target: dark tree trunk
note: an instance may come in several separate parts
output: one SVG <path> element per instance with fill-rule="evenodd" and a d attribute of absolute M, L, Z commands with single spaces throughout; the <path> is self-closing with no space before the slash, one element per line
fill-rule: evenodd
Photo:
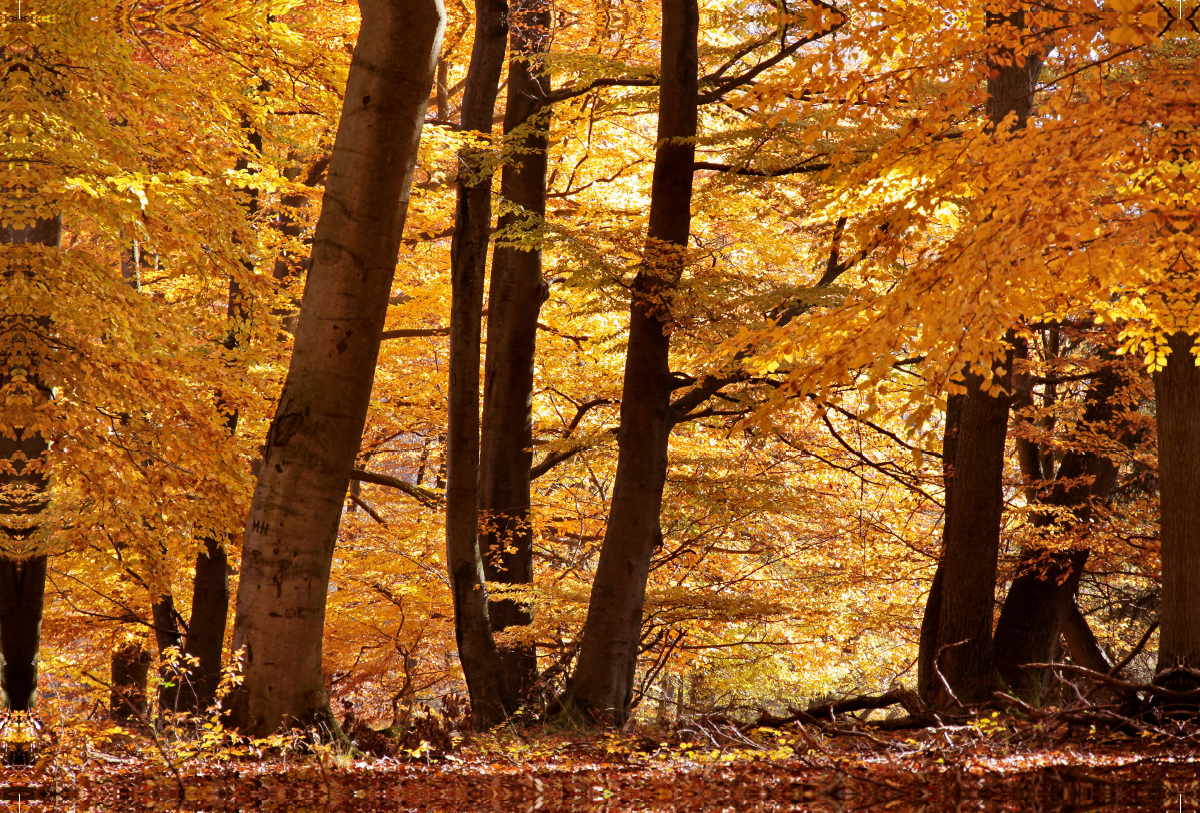
<path fill-rule="evenodd" d="M 943 560 L 939 559 L 922 618 L 918 656 L 918 695 L 924 698 L 930 697 L 934 687 L 940 685 L 934 660 L 937 654 L 938 628 L 940 621 L 943 575 Z M 951 513 L 954 481 L 954 468 L 964 395 L 951 395 L 947 401 L 947 409 L 942 441 L 944 497 L 943 523 Z"/>
<path fill-rule="evenodd" d="M 1156 683 L 1173 689 L 1188 690 L 1200 687 L 1200 673 L 1191 670 L 1200 670 L 1200 498 L 1200 393 L 1200 369 L 1193 354 L 1194 337 L 1176 332 L 1168 341 L 1169 353 L 1165 367 L 1154 374 L 1158 436 L 1161 514 L 1162 597 Z"/>
<path fill-rule="evenodd" d="M 41 555 L 24 559 L 0 558 L 0 652 L 3 658 L 3 703 L 10 711 L 30 711 L 36 698 L 40 638 L 48 557 Z"/>
<path fill-rule="evenodd" d="M 168 649 L 174 647 L 182 653 L 183 638 L 178 626 L 178 615 L 172 595 L 168 593 L 158 597 L 151 607 L 152 619 L 156 644 L 161 658 Z M 172 665 L 163 664 L 160 675 L 161 681 L 158 696 L 158 707 L 160 712 L 167 711 L 172 712 L 179 711 L 180 684 L 183 678 L 179 673 L 178 664 Z"/>
<path fill-rule="evenodd" d="M 4 334 L 0 342 L 0 423 L 10 426 L 13 437 L 0 433 L 0 650 L 3 703 L 12 711 L 30 711 L 36 699 L 37 667 L 47 568 L 47 557 L 35 540 L 39 516 L 48 506 L 50 474 L 45 467 L 49 445 L 44 435 L 25 424 L 31 410 L 53 397 L 49 387 L 41 380 L 39 368 L 47 348 L 40 337 L 51 327 L 46 316 L 11 311 L 0 302 L 0 324 Z M 21 251 L 34 251 L 33 246 L 59 248 L 62 230 L 61 217 L 38 219 L 23 229 L 0 225 L 0 244 L 29 247 L 6 249 L 12 253 L 5 274 L 33 276 L 34 271 L 26 265 Z M 8 404 L 19 404 L 21 408 L 10 411 Z"/>
<path fill-rule="evenodd" d="M 944 555 L 940 565 L 941 587 L 936 637 L 923 656 L 930 665 L 935 663 L 959 703 L 970 704 L 989 698 L 995 682 L 992 655 L 992 633 L 995 581 L 1003 504 L 1002 481 L 1009 406 L 1008 395 L 992 396 L 984 392 L 982 376 L 972 373 L 967 375 L 967 392 L 962 399 L 951 486 L 943 534 Z M 929 680 L 932 702 L 943 707 L 956 705 L 939 678 Z M 1006 374 L 997 382 L 1007 391 L 1012 382 Z"/>
<path fill-rule="evenodd" d="M 191 616 L 183 648 L 185 655 L 198 659 L 197 665 L 189 670 L 187 687 L 183 687 L 185 704 L 190 711 L 202 711 L 214 702 L 221 677 L 223 646 L 228 617 L 229 593 L 227 553 L 217 539 L 205 539 L 205 547 L 196 556 Z"/>
<path fill-rule="evenodd" d="M 1070 613 L 1075 606 L 1075 597 L 1089 552 L 1086 548 L 1059 550 L 1030 546 L 1022 551 L 1014 578 L 997 623 L 993 643 L 995 661 L 1001 676 L 1015 694 L 1030 703 L 1041 704 L 1051 676 L 1048 670 L 1027 669 L 1022 664 L 1051 662 Z M 1071 518 L 1064 522 L 1051 510 L 1036 513 L 1031 519 L 1035 527 L 1048 531 L 1061 526 L 1086 526 L 1093 514 L 1093 501 L 1108 499 L 1116 485 L 1118 471 L 1110 459 L 1085 451 L 1072 450 L 1065 455 L 1049 488 L 1040 489 L 1044 495 L 1040 503 L 1050 508 L 1069 509 Z M 1106 368 L 1088 392 L 1082 422 L 1084 426 L 1095 425 L 1099 431 L 1108 431 L 1115 411 L 1113 399 L 1120 384 L 1118 373 Z M 1090 476 L 1091 483 L 1080 482 Z"/>
<path fill-rule="evenodd" d="M 170 690 L 170 704 L 162 703 L 160 708 L 201 713 L 214 702 L 221 675 L 224 636 L 227 625 L 229 609 L 228 563 L 226 549 L 229 540 L 226 535 L 223 541 L 213 537 L 204 537 L 195 559 L 192 596 L 192 611 L 181 653 L 188 659 L 195 659 L 195 666 L 181 663 Z M 228 332 L 223 344 L 230 355 L 240 347 L 246 314 L 241 286 L 235 277 L 230 277 L 227 302 Z M 218 405 L 226 414 L 226 427 L 230 436 L 236 435 L 240 413 L 218 395 Z M 247 215 L 252 218 L 259 210 L 258 189 L 247 187 L 242 190 L 248 196 Z M 255 154 L 262 154 L 262 134 L 252 130 L 248 135 L 248 145 Z M 242 157 L 235 166 L 235 171 L 246 171 L 252 166 L 249 157 Z M 254 262 L 247 260 L 242 263 L 248 276 L 254 273 Z M 232 367 L 236 362 L 227 354 L 222 363 Z M 285 197 L 285 205 L 299 205 L 294 198 Z M 279 259 L 274 270 L 279 271 Z"/>
<path fill-rule="evenodd" d="M 149 669 L 151 659 L 150 652 L 139 642 L 129 642 L 119 647 L 113 652 L 111 660 L 111 677 L 110 710 L 114 720 L 121 725 L 139 724 L 145 721 L 148 707 L 147 696 L 147 688 Z"/>
<path fill-rule="evenodd" d="M 526 585 L 533 583 L 533 533 L 530 521 L 530 471 L 532 464 L 532 402 L 537 323 L 546 288 L 543 278 L 540 246 L 527 247 L 498 246 L 494 249 L 491 274 L 480 458 L 480 503 L 484 573 L 489 584 Z M 545 213 L 545 180 L 547 165 L 547 120 L 530 120 L 537 110 L 537 98 L 549 93 L 549 77 L 535 59 L 549 47 L 549 0 L 517 0 L 510 11 L 510 62 L 504 126 L 506 135 L 523 126 L 537 126 L 519 143 L 520 153 L 502 169 L 502 198 L 522 209 L 522 214 L 507 213 L 498 220 L 501 230 L 533 217 L 539 225 Z M 536 651 L 532 644 L 500 647 L 499 655 L 510 707 L 526 702 L 537 676 Z M 511 599 L 489 600 L 488 613 L 493 632 L 529 624 L 532 619 L 526 605 Z"/>
<path fill-rule="evenodd" d="M 1074 663 L 1097 672 L 1107 673 L 1114 666 L 1097 640 L 1087 620 L 1076 603 L 1072 602 L 1067 612 L 1062 631 L 1063 640 Z"/>
<path fill-rule="evenodd" d="M 479 547 L 479 455 L 480 451 L 479 376 L 483 295 L 491 222 L 491 171 L 486 168 L 487 150 L 478 144 L 461 150 L 454 237 L 451 246 L 452 297 L 450 335 L 446 513 L 447 560 L 453 595 L 457 647 L 471 699 L 475 728 L 485 729 L 502 722 L 511 711 L 489 618 L 482 560 Z M 508 9 L 505 0 L 476 0 L 475 39 L 464 92 L 461 128 L 490 134 L 506 46 Z"/>
<path fill-rule="evenodd" d="M 303 194 L 282 195 L 280 203 L 284 210 L 276 225 L 280 233 L 289 238 L 298 238 L 303 234 L 304 224 L 293 212 L 297 213 L 308 208 L 310 198 Z M 308 252 L 300 256 L 293 256 L 286 251 L 276 258 L 273 268 L 273 277 L 281 287 L 289 285 L 293 280 L 306 274 L 311 264 L 311 256 Z M 280 336 L 281 341 L 289 334 L 294 334 L 298 317 L 299 299 L 292 298 L 288 305 L 279 304 L 271 310 L 273 315 L 281 317 L 284 331 Z M 328 157 L 318 160 L 309 168 L 302 182 L 307 186 L 312 187 L 319 185 L 329 163 Z M 293 182 L 301 178 L 302 168 L 298 165 L 293 165 L 284 170 L 285 179 Z"/>
<path fill-rule="evenodd" d="M 361 0 L 363 20 L 348 78 L 344 103 L 331 160 L 289 372 L 268 437 L 245 533 L 232 650 L 242 652 L 244 681 L 229 697 L 230 724 L 245 734 L 265 735 L 287 726 L 336 725 L 331 715 L 322 672 L 322 638 L 329 574 L 346 490 L 366 418 L 383 325 L 402 233 L 418 143 L 444 24 L 441 0 Z"/>
<path fill-rule="evenodd" d="M 697 114 L 698 62 L 697 58 L 698 12 L 696 0 L 663 0 L 660 105 L 647 241 L 642 266 L 632 286 L 630 326 L 618 436 L 619 454 L 610 514 L 591 595 L 576 668 L 570 678 L 564 703 L 578 711 L 623 724 L 630 712 L 648 572 L 653 550 L 661 537 L 659 521 L 667 469 L 669 436 L 676 419 L 670 401 L 672 386 L 669 364 L 672 292 L 683 270 L 689 233 Z"/>
<path fill-rule="evenodd" d="M 1014 578 L 996 625 L 993 646 L 997 669 L 1012 693 L 1034 705 L 1043 705 L 1051 676 L 1049 670 L 1023 668 L 1023 664 L 1052 662 L 1060 644 L 1060 639 L 1071 610 L 1089 552 L 1086 548 L 1055 551 L 1040 548 L 1028 548 L 1022 551 Z"/>
<path fill-rule="evenodd" d="M 966 392 L 950 399 L 961 398 L 954 452 L 943 461 L 954 472 L 947 490 L 942 557 L 935 582 L 941 587 L 935 597 L 938 608 L 936 624 L 930 617 L 923 623 L 918 680 L 928 700 L 943 708 L 989 700 L 997 681 L 992 646 L 995 580 L 1003 504 L 1002 484 L 1012 383 L 1012 352 L 1001 363 L 1006 373 L 998 380 L 1003 392 L 995 397 L 984 390 L 982 377 L 971 372 L 965 376 Z M 987 113 L 991 129 L 998 129 L 1004 121 L 1013 131 L 1022 129 L 1032 111 L 1033 91 L 1042 61 L 1033 54 L 1026 54 L 1022 66 L 1008 53 L 989 65 Z M 1023 28 L 1022 12 L 1003 16 L 988 14 L 988 26 L 1008 24 Z"/>

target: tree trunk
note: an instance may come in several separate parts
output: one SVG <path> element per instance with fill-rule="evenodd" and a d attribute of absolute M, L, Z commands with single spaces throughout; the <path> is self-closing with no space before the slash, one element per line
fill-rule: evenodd
<path fill-rule="evenodd" d="M 669 436 L 675 420 L 670 401 L 672 386 L 669 364 L 671 294 L 683 270 L 689 233 L 697 114 L 697 58 L 698 12 L 696 0 L 663 0 L 660 107 L 648 229 L 643 265 L 632 286 L 630 327 L 618 435 L 619 454 L 610 514 L 591 595 L 578 659 L 563 702 L 575 710 L 623 724 L 630 712 L 649 565 L 660 531 L 659 519 L 667 470 Z"/>
<path fill-rule="evenodd" d="M 0 652 L 3 658 L 3 699 L 5 707 L 12 711 L 29 711 L 33 706 L 36 696 L 41 625 L 43 612 L 47 564 L 47 556 L 41 555 L 24 559 L 0 558 Z"/>
<path fill-rule="evenodd" d="M 244 681 L 229 698 L 230 723 L 244 734 L 264 735 L 288 726 L 337 725 L 330 712 L 322 671 L 322 635 L 329 575 L 344 497 L 365 422 L 386 309 L 399 248 L 419 138 L 445 21 L 441 0 L 361 0 L 363 22 L 350 69 L 344 103 L 331 160 L 289 372 L 267 440 L 245 533 L 232 649 L 242 652 Z"/>
<path fill-rule="evenodd" d="M 1076 593 L 1089 552 L 1086 548 L 1059 550 L 1031 546 L 1023 549 L 1014 578 L 997 623 L 993 643 L 995 661 L 1001 676 L 1016 695 L 1033 704 L 1042 704 L 1051 676 L 1049 670 L 1024 669 L 1023 664 L 1050 662 L 1058 648 L 1060 638 L 1075 602 Z M 1092 501 L 1107 499 L 1117 482 L 1117 469 L 1109 458 L 1085 451 L 1072 450 L 1065 455 L 1049 489 L 1041 489 L 1045 495 L 1041 502 L 1048 507 L 1069 509 L 1072 517 L 1067 523 L 1068 528 L 1086 526 L 1092 516 Z M 1119 376 L 1110 369 L 1101 372 L 1085 397 L 1082 426 L 1096 425 L 1100 431 L 1107 431 L 1115 411 L 1113 399 L 1120 384 Z M 1052 510 L 1033 514 L 1032 522 L 1036 528 L 1049 530 L 1060 523 Z M 1085 477 L 1091 477 L 1091 483 L 1080 482 Z"/>
<path fill-rule="evenodd" d="M 37 667 L 48 558 L 35 539 L 39 517 L 48 505 L 50 474 L 44 467 L 49 446 L 46 437 L 30 424 L 37 420 L 35 409 L 53 396 L 48 386 L 41 380 L 39 367 L 46 348 L 41 337 L 51 325 L 44 315 L 13 311 L 6 302 L 0 304 L 0 322 L 4 331 L 0 372 L 0 424 L 11 426 L 12 438 L 0 433 L 0 651 L 3 703 L 12 711 L 30 711 L 36 699 Z M 36 219 L 24 229 L 0 225 L 0 244 L 59 248 L 61 241 L 61 217 Z M 22 252 L 30 249 L 9 249 L 4 271 L 8 284 L 27 284 L 34 273 Z"/>
<path fill-rule="evenodd" d="M 185 655 L 196 658 L 198 664 L 189 670 L 187 687 L 184 691 L 185 706 L 191 711 L 202 712 L 214 702 L 221 677 L 223 646 L 228 617 L 229 593 L 227 553 L 219 541 L 209 538 L 204 541 L 204 549 L 198 552 L 195 562 L 191 616 L 183 649 Z"/>
<path fill-rule="evenodd" d="M 1113 664 L 1099 644 L 1087 620 L 1076 603 L 1073 601 L 1067 612 L 1062 632 L 1063 639 L 1074 663 L 1095 671 L 1105 673 L 1112 669 Z"/>
<path fill-rule="evenodd" d="M 981 375 L 966 374 L 966 393 L 959 395 L 959 427 L 953 455 L 943 461 L 953 469 L 953 482 L 947 489 L 942 558 L 935 581 L 939 586 L 936 625 L 929 618 L 923 626 L 918 678 L 928 701 L 945 708 L 988 700 L 996 684 L 992 645 L 995 581 L 1003 504 L 1002 483 L 1005 457 L 1004 451 L 1010 405 L 1012 352 L 1001 362 L 1005 372 L 998 382 L 1004 391 L 998 397 L 986 393 Z M 987 113 L 992 130 L 1007 122 L 1012 131 L 1022 129 L 1032 111 L 1033 90 L 1042 64 L 1036 56 L 1028 53 L 1022 66 L 1008 53 L 989 66 Z M 988 14 L 988 26 L 1008 24 L 1023 28 L 1022 12 L 1005 15 Z M 941 684 L 944 677 L 950 692 Z"/>
<path fill-rule="evenodd" d="M 533 582 L 533 534 L 530 518 L 530 470 L 532 466 L 532 402 L 537 323 L 546 288 L 543 278 L 540 243 L 530 247 L 498 246 L 494 249 L 490 287 L 480 465 L 480 502 L 484 572 L 488 583 L 527 585 Z M 548 120 L 531 122 L 539 97 L 549 93 L 549 77 L 535 58 L 549 48 L 549 0 L 520 0 L 510 13 L 510 62 L 504 126 L 505 134 L 532 123 L 538 127 L 519 142 L 520 153 L 502 169 L 502 198 L 522 209 L 522 214 L 507 213 L 498 220 L 501 230 L 533 217 L 539 227 L 545 213 L 545 187 Z M 509 703 L 515 707 L 527 701 L 537 677 L 536 651 L 532 643 L 499 648 L 499 656 Z M 525 605 L 512 599 L 489 600 L 488 613 L 493 632 L 530 624 L 533 617 Z"/>
<path fill-rule="evenodd" d="M 147 687 L 151 653 L 138 641 L 124 643 L 113 652 L 111 660 L 111 677 L 110 710 L 114 720 L 121 725 L 139 724 L 145 719 L 148 705 L 147 698 Z"/>
<path fill-rule="evenodd" d="M 937 668 L 935 662 L 938 646 L 938 630 L 940 619 L 943 581 L 944 577 L 943 558 L 939 560 L 930 588 L 921 624 L 918 657 L 918 695 L 927 699 L 940 683 L 936 675 Z M 947 400 L 947 408 L 942 441 L 942 460 L 944 491 L 943 524 L 952 512 L 952 503 L 954 479 L 954 468 L 964 395 L 952 395 Z"/>
<path fill-rule="evenodd" d="M 1161 516 L 1162 597 L 1156 682 L 1171 689 L 1188 690 L 1200 687 L 1200 672 L 1188 670 L 1200 670 L 1200 499 L 1200 395 L 1200 369 L 1193 354 L 1194 337 L 1176 332 L 1168 341 L 1169 353 L 1165 367 L 1154 374 L 1158 434 Z"/>
<path fill-rule="evenodd" d="M 984 392 L 982 376 L 972 373 L 967 376 L 967 393 L 962 395 L 960 424 L 953 464 L 953 481 L 943 532 L 943 559 L 940 566 L 941 586 L 936 639 L 924 655 L 931 664 L 935 663 L 957 700 L 967 705 L 990 698 L 993 686 L 992 635 L 995 582 L 1003 505 L 1002 481 L 1009 406 L 1008 395 L 992 396 Z M 937 677 L 930 681 L 932 702 L 945 708 L 956 704 Z M 998 381 L 1007 392 L 1011 382 L 1007 374 Z"/>
<path fill-rule="evenodd" d="M 500 661 L 489 620 L 482 561 L 479 548 L 479 461 L 480 441 L 479 378 L 483 292 L 491 224 L 491 173 L 485 146 L 465 146 L 459 156 L 462 169 L 458 178 L 455 230 L 451 246 L 452 295 L 450 337 L 446 513 L 447 560 L 453 596 L 457 647 L 472 703 L 473 725 L 484 730 L 503 721 L 512 710 L 499 666 Z M 461 124 L 463 129 L 490 134 L 506 46 L 508 9 L 505 0 L 476 0 L 475 39 L 464 92 Z"/>
<path fill-rule="evenodd" d="M 177 613 L 172 595 L 168 593 L 158 597 L 151 606 L 152 622 L 154 626 L 155 640 L 161 659 L 168 648 L 174 647 L 182 653 L 183 638 L 177 622 Z M 174 712 L 179 711 L 180 684 L 182 679 L 178 663 L 171 665 L 163 664 L 160 674 L 160 686 L 158 694 L 158 707 L 160 713 L 165 711 Z"/>

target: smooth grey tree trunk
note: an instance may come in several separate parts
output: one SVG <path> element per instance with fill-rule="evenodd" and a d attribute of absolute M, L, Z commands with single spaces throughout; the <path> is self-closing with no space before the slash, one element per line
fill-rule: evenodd
<path fill-rule="evenodd" d="M 495 246 L 490 284 L 480 461 L 481 546 L 487 583 L 526 586 L 533 582 L 533 531 L 530 520 L 530 471 L 532 464 L 532 402 L 538 316 L 548 290 L 542 275 L 541 246 Z M 536 58 L 549 49 L 550 8 L 548 0 L 518 0 L 510 7 L 510 58 L 504 125 L 506 135 L 524 126 L 528 133 L 519 143 L 520 152 L 502 170 L 501 195 L 508 203 L 521 207 L 522 212 L 501 215 L 498 226 L 503 230 L 527 219 L 543 220 L 546 206 L 547 137 L 548 117 L 537 116 L 539 98 L 549 93 L 549 77 Z M 533 645 L 515 645 L 498 649 L 509 706 L 521 706 L 528 698 L 537 677 L 536 651 Z M 487 609 L 493 632 L 532 623 L 531 611 L 517 600 L 491 598 Z"/>
<path fill-rule="evenodd" d="M 455 230 L 451 246 L 452 303 L 451 307 L 447 452 L 446 525 L 447 561 L 454 603 L 456 642 L 472 705 L 473 725 L 483 730 L 504 721 L 511 708 L 489 619 L 483 567 L 479 546 L 479 480 L 480 414 L 479 376 L 483 298 L 492 211 L 491 172 L 485 147 L 470 144 L 459 153 L 460 171 L 457 183 Z M 505 0 L 475 0 L 475 39 L 464 92 L 461 122 L 462 129 L 490 134 L 506 46 L 508 9 Z"/>
<path fill-rule="evenodd" d="M 228 701 L 230 723 L 244 734 L 263 735 L 291 726 L 323 725 L 335 729 L 322 674 L 322 636 L 330 569 L 346 490 L 365 423 L 383 325 L 401 239 L 417 149 L 445 20 L 441 0 L 361 0 L 362 25 L 349 72 L 344 104 L 333 149 L 289 371 L 269 433 L 245 532 L 232 649 L 242 654 L 244 680 Z"/>
<path fill-rule="evenodd" d="M 690 226 L 697 111 L 698 64 L 697 47 L 699 16 L 696 0 L 663 0 L 659 116 L 647 239 L 642 266 L 632 286 L 630 326 L 620 414 L 618 463 L 608 524 L 593 585 L 576 668 L 569 681 L 563 703 L 566 711 L 622 724 L 630 714 L 648 572 L 653 551 L 661 536 L 659 521 L 667 470 L 669 437 L 676 420 L 671 403 L 672 382 L 669 366 L 672 292 L 683 270 Z"/>

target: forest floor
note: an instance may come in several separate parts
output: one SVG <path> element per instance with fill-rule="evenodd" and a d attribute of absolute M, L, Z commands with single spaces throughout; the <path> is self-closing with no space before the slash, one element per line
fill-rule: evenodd
<path fill-rule="evenodd" d="M 0 768 L 0 809 L 34 813 L 41 810 L 114 811 L 269 811 L 343 813 L 374 811 L 541 811 L 551 813 L 642 811 L 646 813 L 911 810 L 1082 811 L 1200 810 L 1200 750 L 1193 730 L 1152 736 L 1099 735 L 1086 731 L 1051 739 L 1031 725 L 985 717 L 973 724 L 890 733 L 865 727 L 834 734 L 803 727 L 743 732 L 716 722 L 670 732 L 563 734 L 544 729 L 508 730 L 455 742 L 449 753 L 420 748 L 394 756 L 346 755 L 324 746 L 266 744 L 260 748 L 160 742 L 109 726 L 47 735 L 31 766 Z"/>

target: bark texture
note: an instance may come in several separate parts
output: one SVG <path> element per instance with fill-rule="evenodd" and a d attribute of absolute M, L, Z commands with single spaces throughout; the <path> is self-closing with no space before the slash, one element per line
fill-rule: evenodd
<path fill-rule="evenodd" d="M 334 145 L 289 372 L 268 435 L 245 534 L 232 649 L 243 652 L 244 682 L 229 698 L 230 723 L 244 734 L 264 735 L 288 726 L 337 725 L 331 716 L 321 668 L 323 625 L 331 561 L 347 486 L 365 421 L 388 300 L 401 238 L 417 148 L 444 24 L 441 0 L 363 0 L 360 4 L 363 20 L 348 78 L 345 100 Z"/>
<path fill-rule="evenodd" d="M 1030 703 L 1042 704 L 1050 679 L 1049 670 L 1024 669 L 1023 664 L 1052 662 L 1072 609 L 1076 612 L 1075 595 L 1090 551 L 1083 547 L 1064 550 L 1032 546 L 1022 550 L 1017 570 L 998 619 L 993 642 L 995 661 L 1002 677 L 1013 693 Z M 1025 455 L 1023 460 L 1026 477 L 1039 474 L 1052 481 L 1038 502 L 1050 509 L 1033 515 L 1031 524 L 1045 532 L 1076 532 L 1087 527 L 1093 515 L 1095 501 L 1108 499 L 1117 483 L 1117 468 L 1110 459 L 1088 451 L 1072 450 L 1066 453 L 1056 472 L 1047 472 L 1044 462 L 1053 467 L 1053 456 Z M 1086 395 L 1082 425 L 1094 427 L 1098 432 L 1110 432 L 1115 411 L 1113 399 L 1120 384 L 1119 376 L 1110 369 L 1101 371 Z M 1030 460 L 1040 461 L 1036 470 L 1028 470 Z"/>
<path fill-rule="evenodd" d="M 997 682 L 992 645 L 995 581 L 1003 505 L 1002 484 L 1004 452 L 1010 406 L 1012 355 L 1000 362 L 1005 372 L 999 377 L 1000 395 L 988 394 L 983 377 L 972 372 L 965 376 L 966 393 L 951 397 L 947 412 L 954 411 L 958 430 L 944 463 L 952 473 L 946 484 L 946 511 L 943 529 L 943 551 L 935 581 L 939 589 L 929 599 L 937 604 L 935 616 L 928 606 L 923 624 L 919 657 L 919 684 L 924 697 L 937 706 L 951 707 L 988 700 Z M 1019 65 L 1011 54 L 1002 54 L 989 65 L 987 114 L 991 128 L 1022 129 L 1032 111 L 1033 91 L 1042 60 L 1027 54 Z M 988 25 L 1023 27 L 1023 15 L 1018 12 L 1004 16 L 988 14 Z"/>
<path fill-rule="evenodd" d="M 41 336 L 51 327 L 47 316 L 11 308 L 0 302 L 0 421 L 12 428 L 12 436 L 0 435 L 0 650 L 3 703 L 12 711 L 30 711 L 36 699 L 39 648 L 47 567 L 47 560 L 36 539 L 40 517 L 49 502 L 50 473 L 46 470 L 44 457 L 49 448 L 46 437 L 36 426 L 38 406 L 52 398 L 50 389 L 40 377 L 39 367 L 47 349 Z M 20 284 L 17 276 L 33 277 L 31 246 L 59 248 L 63 226 L 59 217 L 37 219 L 20 229 L 12 225 L 0 227 L 0 243 L 12 247 L 3 268 L 7 283 Z"/>
<path fill-rule="evenodd" d="M 526 585 L 533 583 L 533 535 L 530 520 L 530 491 L 532 459 L 532 403 L 537 322 L 548 289 L 543 279 L 540 242 L 528 246 L 496 246 L 492 256 L 480 460 L 480 508 L 484 574 L 489 584 Z M 540 227 L 545 214 L 545 180 L 547 168 L 547 117 L 537 116 L 538 98 L 549 93 L 549 77 L 536 58 L 549 48 L 549 0 L 519 0 L 512 5 L 509 16 L 511 53 L 504 123 L 505 134 L 526 133 L 514 146 L 519 152 L 502 170 L 501 197 L 521 210 L 501 215 L 498 225 L 502 231 L 524 222 Z M 532 643 L 498 648 L 509 705 L 519 706 L 527 700 L 537 678 L 536 652 Z M 487 608 L 493 632 L 531 624 L 532 616 L 526 605 L 511 599 L 490 600 Z"/>
<path fill-rule="evenodd" d="M 974 703 L 989 698 L 993 687 L 992 632 L 995 582 L 1003 505 L 1002 482 L 1010 397 L 987 395 L 981 375 L 968 374 L 966 394 L 953 396 L 961 409 L 943 537 L 943 548 L 936 642 L 924 655 L 942 676 L 929 681 L 930 699 L 939 706 Z M 997 382 L 1007 391 L 1011 384 L 1007 374 Z"/>
<path fill-rule="evenodd" d="M 190 710 L 202 711 L 214 703 L 221 676 L 223 648 L 228 618 L 229 594 L 227 555 L 219 540 L 208 538 L 196 558 L 192 597 L 192 612 L 183 648 L 185 655 L 196 658 L 198 662 L 189 672 L 186 686 L 182 687 L 183 701 Z"/>
<path fill-rule="evenodd" d="M 451 305 L 447 455 L 446 521 L 447 559 L 454 603 L 456 642 L 471 700 L 475 728 L 485 729 L 504 721 L 511 708 L 490 623 L 479 539 L 480 394 L 479 375 L 484 282 L 491 229 L 491 171 L 484 145 L 471 145 L 460 151 L 460 172 L 457 185 L 455 230 L 451 246 L 452 301 Z M 475 39 L 464 92 L 461 128 L 490 134 L 506 47 L 508 10 L 506 0 L 475 0 Z"/>
<path fill-rule="evenodd" d="M 1188 670 L 1200 670 L 1200 498 L 1200 378 L 1200 369 L 1193 354 L 1194 337 L 1177 332 L 1167 341 L 1170 350 L 1165 368 L 1154 374 L 1158 434 L 1161 517 L 1162 598 L 1156 682 L 1173 689 L 1188 690 L 1200 687 L 1200 672 Z"/>
<path fill-rule="evenodd" d="M 630 327 L 618 435 L 619 452 L 610 515 L 589 603 L 577 665 L 569 681 L 564 704 L 578 712 L 622 724 L 630 714 L 649 564 L 660 533 L 660 514 L 667 469 L 669 436 L 676 420 L 670 401 L 672 383 L 669 366 L 672 292 L 682 272 L 689 233 L 697 114 L 697 54 L 698 10 L 695 0 L 664 0 L 660 82 L 660 108 L 648 230 L 643 265 L 632 286 Z"/>
<path fill-rule="evenodd" d="M 1086 618 L 1077 605 L 1073 602 L 1067 613 L 1062 632 L 1063 640 L 1074 662 L 1094 671 L 1106 673 L 1112 669 L 1113 664 L 1097 640 Z"/>
<path fill-rule="evenodd" d="M 167 593 L 158 597 L 151 606 L 152 621 L 154 629 L 155 642 L 161 658 L 168 648 L 175 647 L 182 653 L 183 636 L 179 628 L 179 617 L 171 594 Z M 179 711 L 179 702 L 181 677 L 177 668 L 164 660 L 160 670 L 160 682 L 158 694 L 158 707 L 160 712 L 166 711 L 173 712 Z"/>

